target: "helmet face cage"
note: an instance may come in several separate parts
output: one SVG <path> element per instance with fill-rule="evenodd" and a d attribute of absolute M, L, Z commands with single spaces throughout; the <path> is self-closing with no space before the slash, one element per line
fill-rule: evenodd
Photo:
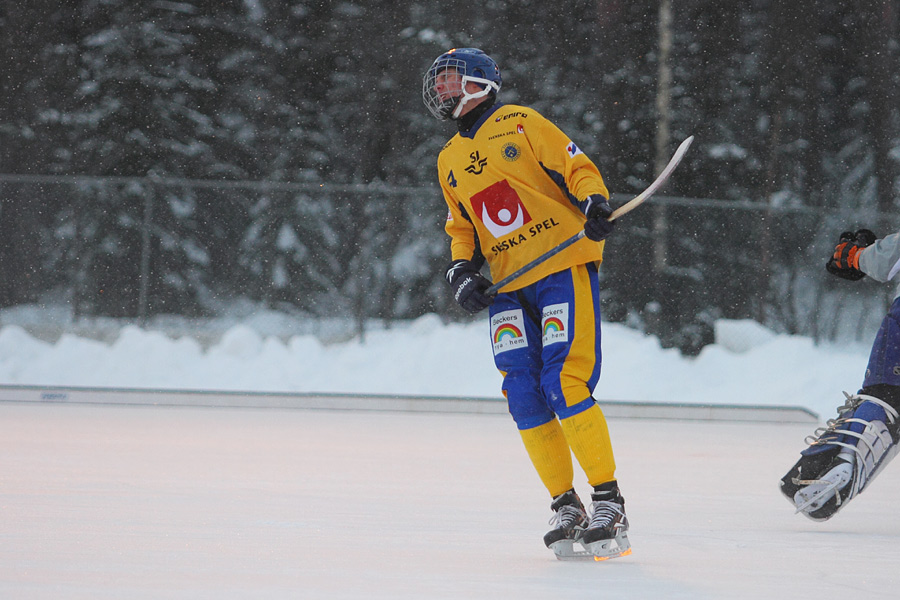
<path fill-rule="evenodd" d="M 483 97 L 492 92 L 499 91 L 501 82 L 499 68 L 491 58 L 479 50 L 464 49 L 460 51 L 453 50 L 438 57 L 426 73 L 423 80 L 423 100 L 429 111 L 439 120 L 458 119 L 464 105 L 470 100 Z M 483 87 L 477 93 L 469 93 L 466 89 L 467 82 L 474 82 Z M 460 77 L 451 77 L 452 73 L 458 73 Z M 436 88 L 439 84 L 442 88 L 440 93 Z"/>

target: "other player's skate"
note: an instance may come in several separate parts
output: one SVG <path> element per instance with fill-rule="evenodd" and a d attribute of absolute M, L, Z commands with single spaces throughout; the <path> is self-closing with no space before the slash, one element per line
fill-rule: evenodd
<path fill-rule="evenodd" d="M 551 508 L 554 512 L 549 524 L 555 526 L 543 536 L 544 542 L 555 554 L 559 560 L 573 560 L 587 558 L 591 558 L 588 552 L 575 547 L 588 521 L 584 506 L 573 488 L 572 489 L 552 499 Z"/>
<path fill-rule="evenodd" d="M 631 547 L 627 534 L 629 527 L 628 521 L 624 510 L 624 499 L 620 493 L 616 482 L 612 481 L 595 487 L 591 495 L 592 499 L 590 522 L 581 537 L 580 541 L 583 547 L 597 560 L 604 560 L 630 554 Z"/>
<path fill-rule="evenodd" d="M 849 395 L 845 393 L 846 403 L 838 409 L 838 417 L 830 420 L 805 440 L 811 446 L 801 453 L 801 458 L 781 480 L 781 491 L 795 506 L 797 511 L 814 520 L 821 521 L 829 519 L 865 488 L 898 452 L 897 442 L 900 437 L 900 421 L 897 409 L 887 402 L 868 394 Z"/>

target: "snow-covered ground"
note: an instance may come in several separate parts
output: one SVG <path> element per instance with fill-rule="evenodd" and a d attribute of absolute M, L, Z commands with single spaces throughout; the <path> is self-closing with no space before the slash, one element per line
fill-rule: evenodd
<path fill-rule="evenodd" d="M 28 333 L 48 314 L 34 309 L 0 313 L 0 384 L 159 389 L 294 392 L 326 392 L 471 397 L 499 397 L 501 379 L 493 365 L 487 318 L 466 324 L 445 324 L 435 315 L 366 333 L 363 343 L 357 340 L 325 344 L 282 314 L 263 311 L 220 325 L 221 331 L 206 329 L 195 335 L 170 336 L 159 331 L 128 326 L 107 331 L 102 341 L 68 333 L 46 342 Z M 615 323 L 603 326 L 603 372 L 594 396 L 600 400 L 716 404 L 801 406 L 827 419 L 843 401 L 842 391 L 856 392 L 861 383 L 874 331 L 866 333 L 858 345 L 816 345 L 808 338 L 777 335 L 750 321 L 718 321 L 715 344 L 707 346 L 697 358 L 685 358 L 675 349 L 662 349 L 657 339 Z"/>

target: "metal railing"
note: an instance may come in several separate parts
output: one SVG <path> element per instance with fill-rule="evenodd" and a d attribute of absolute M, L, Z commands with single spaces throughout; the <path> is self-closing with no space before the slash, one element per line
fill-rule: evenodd
<path fill-rule="evenodd" d="M 462 318 L 449 296 L 440 271 L 448 259 L 448 243 L 442 229 L 445 210 L 438 186 L 265 181 L 219 181 L 158 176 L 112 177 L 0 174 L 0 251 L 0 281 L 29 282 L 24 286 L 6 286 L 0 305 L 24 303 L 52 294 L 74 304 L 76 314 L 122 316 L 145 322 L 152 315 L 169 312 L 201 314 L 217 302 L 240 296 L 320 317 L 347 316 L 357 320 L 360 334 L 367 319 L 406 319 L 428 312 Z M 654 306 L 669 307 L 668 326 L 673 345 L 684 346 L 677 334 L 716 318 L 753 318 L 775 329 L 831 340 L 842 335 L 832 321 L 870 324 L 885 301 L 885 289 L 870 285 L 847 287 L 824 276 L 821 266 L 838 232 L 860 218 L 856 213 L 827 211 L 802 205 L 775 206 L 761 202 L 658 196 L 623 220 L 609 246 L 603 276 L 607 317 L 650 326 Z M 668 223 L 666 273 L 655 272 L 647 260 L 653 229 L 649 221 L 654 207 L 665 207 Z M 835 308 L 848 297 L 867 314 L 850 315 Z M 761 233 L 769 243 L 765 273 L 759 274 Z M 614 194 L 613 205 L 631 198 L 626 194 Z"/>

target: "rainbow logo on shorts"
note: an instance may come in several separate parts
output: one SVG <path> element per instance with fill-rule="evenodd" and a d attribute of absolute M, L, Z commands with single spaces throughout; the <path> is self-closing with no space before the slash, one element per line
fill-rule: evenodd
<path fill-rule="evenodd" d="M 505 338 L 513 339 L 520 338 L 522 334 L 521 330 L 517 327 L 510 324 L 506 324 L 497 329 L 494 334 L 494 343 L 498 343 Z"/>
<path fill-rule="evenodd" d="M 566 324 L 569 318 L 569 305 L 565 303 L 551 305 L 545 306 L 542 311 L 542 343 L 544 346 L 555 343 L 567 342 L 569 338 L 566 328 Z"/>
<path fill-rule="evenodd" d="M 491 334 L 493 345 L 493 350 L 495 355 L 506 351 L 528 346 L 527 338 L 524 332 L 524 321 L 523 312 L 520 308 L 497 313 L 491 317 Z"/>
<path fill-rule="evenodd" d="M 543 335 L 545 336 L 549 333 L 559 332 L 564 330 L 564 326 L 562 322 L 559 318 L 551 317 L 546 319 L 543 325 Z"/>

